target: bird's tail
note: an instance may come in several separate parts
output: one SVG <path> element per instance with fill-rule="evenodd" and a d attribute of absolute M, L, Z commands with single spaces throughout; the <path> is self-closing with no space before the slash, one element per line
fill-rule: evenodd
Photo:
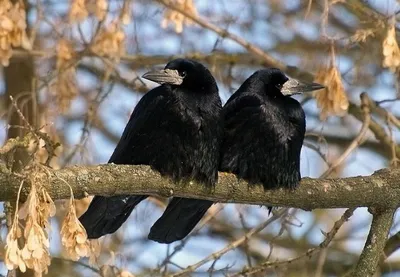
<path fill-rule="evenodd" d="M 85 228 L 89 239 L 93 239 L 98 238 L 104 235 L 114 233 L 127 219 L 137 204 L 138 204 L 148 196 L 113 196 L 111 197 L 95 196 L 90 204 L 88 209 L 79 219 L 82 224 Z"/>
<path fill-rule="evenodd" d="M 161 243 L 171 243 L 175 241 L 180 240 L 187 236 L 201 219 L 214 202 L 195 199 L 177 198 L 176 197 L 171 200 L 163 214 L 155 223 L 151 228 L 148 238 L 151 240 Z"/>

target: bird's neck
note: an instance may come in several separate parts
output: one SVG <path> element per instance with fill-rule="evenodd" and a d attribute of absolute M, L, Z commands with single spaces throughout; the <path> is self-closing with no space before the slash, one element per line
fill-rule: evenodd
<path fill-rule="evenodd" d="M 283 96 L 281 92 L 276 88 L 264 82 L 257 80 L 247 80 L 238 90 L 245 91 L 248 93 L 253 93 L 257 94 L 268 101 L 275 101 L 279 102 L 284 101 L 285 96 Z"/>
<path fill-rule="evenodd" d="M 200 110 L 207 110 L 214 105 L 212 103 L 218 104 L 220 100 L 218 93 L 218 91 L 206 90 L 197 90 L 199 91 L 192 90 L 180 89 L 176 89 L 174 92 L 180 103 L 184 105 L 190 109 L 195 111 Z"/>

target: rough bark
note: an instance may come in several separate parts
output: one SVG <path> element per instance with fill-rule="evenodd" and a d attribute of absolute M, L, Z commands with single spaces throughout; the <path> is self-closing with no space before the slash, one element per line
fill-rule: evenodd
<path fill-rule="evenodd" d="M 370 231 L 368 236 L 363 250 L 361 254 L 358 262 L 353 272 L 348 276 L 359 277 L 372 277 L 376 273 L 380 259 L 384 251 L 385 246 L 388 234 L 391 226 L 392 226 L 393 216 L 395 212 L 395 209 L 379 210 L 372 211 L 373 215 L 373 219 L 371 225 Z"/>
<path fill-rule="evenodd" d="M 238 180 L 233 174 L 219 173 L 219 183 L 213 188 L 193 182 L 174 183 L 169 179 L 152 170 L 148 166 L 138 165 L 118 165 L 108 164 L 93 166 L 75 166 L 57 170 L 47 169 L 36 172 L 35 180 L 46 186 L 51 196 L 55 199 L 64 199 L 70 196 L 70 185 L 76 198 L 81 198 L 87 195 L 103 195 L 107 196 L 129 194 L 135 195 L 139 194 L 158 195 L 167 197 L 176 196 L 211 200 L 217 202 L 222 202 L 295 207 L 307 210 L 319 208 L 371 207 L 392 208 L 398 207 L 400 202 L 400 169 L 382 169 L 369 176 L 363 176 L 335 179 L 319 179 L 303 178 L 299 187 L 294 190 L 282 190 L 264 191 L 262 186 L 249 186 L 244 180 Z M 15 199 L 21 180 L 17 177 L 9 174 L 4 167 L 0 167 L 0 201 L 10 201 Z M 23 192 L 26 196 L 29 185 L 25 184 Z"/>

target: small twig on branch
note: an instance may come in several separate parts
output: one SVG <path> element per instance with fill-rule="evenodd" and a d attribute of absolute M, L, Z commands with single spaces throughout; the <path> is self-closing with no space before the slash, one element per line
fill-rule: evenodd
<path fill-rule="evenodd" d="M 397 232 L 397 233 L 389 238 L 386 243 L 384 250 L 384 254 L 382 258 L 382 260 L 384 260 L 400 248 L 400 232 Z"/>
<path fill-rule="evenodd" d="M 222 256 L 228 252 L 236 248 L 254 235 L 262 231 L 263 229 L 286 213 L 288 209 L 282 209 L 278 211 L 274 215 L 264 222 L 251 230 L 243 236 L 235 241 L 229 244 L 225 247 L 219 251 L 211 254 L 204 259 L 197 263 L 192 265 L 177 273 L 169 275 L 168 277 L 175 277 L 182 276 L 195 271 L 196 269 L 209 262 L 214 260 L 218 260 Z"/>
<path fill-rule="evenodd" d="M 85 263 L 80 261 L 76 261 L 68 259 L 61 257 L 52 257 L 52 261 L 55 261 L 61 263 L 69 263 L 75 265 L 81 266 L 90 270 L 95 273 L 96 273 L 100 275 L 101 271 L 96 268 L 89 265 Z"/>
<path fill-rule="evenodd" d="M 5 145 L 0 148 L 0 155 L 4 155 L 4 154 L 8 153 L 17 148 L 26 148 L 29 146 L 29 142 L 31 137 L 28 135 L 22 138 L 22 139 L 18 137 L 16 138 L 8 139 Z"/>
<path fill-rule="evenodd" d="M 353 214 L 355 208 L 351 208 L 346 210 L 339 220 L 335 222 L 331 230 L 325 235 L 325 239 L 316 247 L 310 249 L 303 254 L 297 257 L 288 260 L 269 262 L 265 262 L 260 265 L 256 267 L 250 268 L 245 269 L 231 276 L 232 277 L 247 276 L 264 271 L 268 268 L 280 266 L 290 264 L 296 261 L 298 261 L 306 257 L 310 257 L 328 246 L 339 230 L 344 223 L 348 221 L 348 220 Z"/>
<path fill-rule="evenodd" d="M 385 148 L 390 152 L 392 151 L 392 147 L 393 145 L 392 140 L 383 127 L 374 120 L 372 118 L 370 121 L 369 128 L 375 136 L 375 137 L 382 145 Z M 349 115 L 350 114 L 360 121 L 364 121 L 364 116 L 362 110 L 356 105 L 352 103 L 350 103 L 348 111 Z M 397 157 L 400 157 L 400 147 L 396 145 L 395 144 L 395 149 L 394 149 Z"/>
<path fill-rule="evenodd" d="M 341 165 L 350 154 L 363 142 L 364 138 L 367 133 L 369 129 L 370 119 L 371 119 L 370 112 L 368 97 L 366 93 L 362 93 L 360 96 L 362 104 L 362 110 L 364 114 L 364 119 L 362 127 L 358 135 L 357 136 L 347 148 L 339 158 L 335 160 L 335 161 L 321 176 L 321 178 L 325 178 L 329 176 L 337 167 Z"/>
<path fill-rule="evenodd" d="M 162 4 L 166 7 L 170 9 L 178 12 L 188 18 L 202 27 L 214 32 L 223 38 L 228 38 L 234 41 L 243 47 L 249 52 L 259 57 L 265 61 L 264 65 L 278 68 L 292 76 L 300 79 L 304 81 L 313 81 L 313 76 L 309 73 L 298 68 L 294 66 L 289 66 L 274 58 L 258 47 L 244 39 L 232 33 L 213 24 L 208 20 L 199 16 L 196 16 L 189 12 L 168 1 L 164 0 L 158 0 L 158 2 Z"/>

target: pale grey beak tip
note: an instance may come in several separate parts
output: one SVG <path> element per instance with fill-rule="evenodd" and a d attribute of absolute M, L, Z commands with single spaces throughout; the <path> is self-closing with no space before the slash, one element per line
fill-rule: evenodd
<path fill-rule="evenodd" d="M 166 69 L 162 70 L 157 70 L 146 72 L 146 73 L 142 75 L 142 78 L 161 84 L 165 84 L 178 85 L 182 84 L 183 80 L 183 77 L 178 74 L 180 73 L 176 70 Z"/>
<path fill-rule="evenodd" d="M 326 87 L 322 85 L 317 83 L 303 83 L 298 81 L 294 79 L 289 79 L 288 81 L 284 83 L 281 89 L 281 93 L 284 95 L 288 95 L 288 96 L 301 93 L 319 90 L 324 88 Z"/>

